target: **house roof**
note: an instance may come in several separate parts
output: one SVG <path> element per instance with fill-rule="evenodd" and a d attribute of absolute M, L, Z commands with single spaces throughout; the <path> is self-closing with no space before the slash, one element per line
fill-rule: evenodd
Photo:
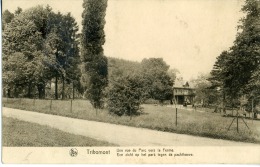
<path fill-rule="evenodd" d="M 185 82 L 181 79 L 179 79 L 177 78 L 174 83 L 173 87 L 176 88 L 194 88 L 194 85 L 188 82 L 189 81 Z"/>

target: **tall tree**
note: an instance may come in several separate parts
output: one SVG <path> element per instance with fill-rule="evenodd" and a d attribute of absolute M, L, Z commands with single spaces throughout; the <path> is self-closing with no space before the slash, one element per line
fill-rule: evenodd
<path fill-rule="evenodd" d="M 65 82 L 70 84 L 71 82 L 73 91 L 74 93 L 74 88 L 76 88 L 79 90 L 81 86 L 79 80 L 80 82 L 81 72 L 79 66 L 80 62 L 79 47 L 79 41 L 78 26 L 75 20 L 71 15 L 69 12 L 68 14 L 63 16 L 62 23 L 63 30 L 61 31 L 63 39 L 62 41 L 65 43 L 65 53 L 66 59 L 65 59 L 63 64 L 62 65 L 65 71 L 65 75 L 62 76 L 62 98 L 64 98 L 65 94 Z"/>
<path fill-rule="evenodd" d="M 244 5 L 242 11 L 246 13 L 246 17 L 242 18 L 241 23 L 238 27 L 240 30 L 233 45 L 228 52 L 223 52 L 218 58 L 212 71 L 212 75 L 215 79 L 222 86 L 225 98 L 225 95 L 230 97 L 230 99 L 239 99 L 239 97 L 243 95 L 248 94 L 248 85 L 254 73 L 257 69 L 259 63 L 260 57 L 260 2 L 257 0 L 246 0 Z"/>
<path fill-rule="evenodd" d="M 167 73 L 168 73 L 168 74 L 172 80 L 173 81 L 175 81 L 177 77 L 177 74 L 180 73 L 178 69 L 169 69 Z"/>
<path fill-rule="evenodd" d="M 249 82 L 248 86 L 249 90 L 251 90 L 252 95 L 255 96 L 260 95 L 260 63 L 257 68 L 253 73 Z"/>
<path fill-rule="evenodd" d="M 107 85 L 107 77 L 108 73 L 107 66 L 107 59 L 104 55 L 103 51 L 103 47 L 102 47 L 105 42 L 105 35 L 104 30 L 106 9 L 107 5 L 107 0 L 98 0 L 100 1 L 92 0 L 83 0 L 83 6 L 84 10 L 82 15 L 83 19 L 82 24 L 83 25 L 82 32 L 82 46 L 81 51 L 82 59 L 84 63 L 84 69 L 83 67 L 84 72 L 88 75 L 87 93 L 87 97 L 88 97 L 92 105 L 96 108 L 101 108 L 103 105 L 104 89 Z"/>
<path fill-rule="evenodd" d="M 229 62 L 230 56 L 229 52 L 225 51 L 224 51 L 217 57 L 217 61 L 216 61 L 210 74 L 212 75 L 209 78 L 210 83 L 211 81 L 211 89 L 213 89 L 218 92 L 221 96 L 221 101 L 223 110 L 225 111 L 227 98 L 227 89 L 230 88 L 226 85 L 225 84 L 225 79 L 227 75 L 228 77 L 227 71 L 227 67 Z"/>
<path fill-rule="evenodd" d="M 2 30 L 4 30 L 4 28 L 6 25 L 6 24 L 10 23 L 13 18 L 14 18 L 14 14 L 9 11 L 10 10 L 5 10 L 2 15 Z"/>
<path fill-rule="evenodd" d="M 40 9 L 31 12 L 31 19 L 36 21 L 35 22 L 44 39 L 44 45 L 43 52 L 50 57 L 51 57 L 52 61 L 49 61 L 47 65 L 50 71 L 48 74 L 49 78 L 55 78 L 55 99 L 58 99 L 59 96 L 58 91 L 58 82 L 61 78 L 62 85 L 62 89 L 61 93 L 63 99 L 65 96 L 65 84 L 71 82 L 77 78 L 77 83 L 78 83 L 80 72 L 78 68 L 79 60 L 80 59 L 79 54 L 79 43 L 78 26 L 75 20 L 70 13 L 64 15 L 59 12 L 57 13 L 52 12 L 51 6 L 47 6 L 46 8 L 38 7 Z M 38 85 L 38 89 L 44 89 L 46 82 L 42 80 Z M 68 68 L 70 72 L 68 76 Z M 55 59 L 55 61 L 52 60 Z"/>
<path fill-rule="evenodd" d="M 195 87 L 196 95 L 194 101 L 200 103 L 202 103 L 203 106 L 207 106 L 210 105 L 215 104 L 219 105 L 219 92 L 213 86 L 212 88 L 212 84 L 209 80 L 210 76 L 209 74 L 200 74 L 197 78 L 192 80 L 191 83 L 193 83 L 194 87 Z"/>
<path fill-rule="evenodd" d="M 244 12 L 248 15 L 242 19 L 242 25 L 239 26 L 242 30 L 242 31 L 238 36 L 235 42 L 235 44 L 234 48 L 235 50 L 243 55 L 241 61 L 247 66 L 243 69 L 246 69 L 246 80 L 245 84 L 247 84 L 247 87 L 243 89 L 247 92 L 250 92 L 251 95 L 256 96 L 256 92 L 260 92 L 258 91 L 259 89 L 258 84 L 260 81 L 259 75 L 260 53 L 260 1 L 254 0 L 247 0 L 242 10 Z"/>
<path fill-rule="evenodd" d="M 54 77 L 58 77 L 62 77 L 64 85 L 66 80 L 68 80 L 68 75 L 72 76 L 74 72 L 78 72 L 76 76 L 80 75 L 78 67 L 79 61 L 79 50 L 78 46 L 79 40 L 77 32 L 78 28 L 74 18 L 70 14 L 64 15 L 60 13 L 54 13 L 49 6 L 45 8 L 41 6 L 36 6 L 14 16 L 14 18 L 6 27 L 3 34 L 3 76 L 14 69 L 10 68 L 8 63 L 14 61 L 11 56 L 27 57 L 27 61 L 23 64 L 27 66 L 25 73 L 26 77 L 15 76 L 16 80 L 10 80 L 10 77 L 5 80 L 7 85 L 11 85 L 9 83 L 20 83 L 19 86 L 22 87 L 21 83 L 28 86 L 28 97 L 31 97 L 31 90 L 36 86 L 38 90 L 39 98 L 45 98 L 45 89 L 46 83 Z M 18 52 L 22 54 L 13 54 Z M 22 80 L 18 82 L 17 79 Z M 69 72 L 65 71 L 69 69 Z M 18 84 L 14 84 L 15 87 Z M 77 77 L 79 81 L 79 77 Z"/>
<path fill-rule="evenodd" d="M 37 30 L 37 27 L 32 20 L 27 17 L 26 13 L 16 16 L 6 27 L 3 33 L 3 76 L 11 71 L 7 71 L 13 69 L 8 68 L 10 62 L 14 62 L 13 56 L 21 55 L 18 57 L 24 57 L 28 60 L 22 65 L 27 67 L 24 71 L 24 77 L 21 77 L 16 73 L 15 82 L 11 80 L 7 76 L 4 85 L 8 86 L 8 87 L 12 86 L 17 87 L 19 83 L 19 86 L 23 86 L 28 85 L 28 92 L 27 96 L 31 98 L 32 86 L 36 80 L 35 74 L 37 66 L 40 62 L 39 61 L 38 56 L 40 56 L 39 52 L 38 52 L 41 47 L 42 43 L 42 39 L 40 34 Z M 15 53 L 22 53 L 20 54 L 13 54 Z M 16 61 L 20 61 L 18 58 Z M 17 80 L 19 78 L 19 82 Z"/>
<path fill-rule="evenodd" d="M 141 63 L 142 67 L 142 74 L 144 79 L 145 89 L 145 93 L 147 97 L 148 98 L 152 98 L 158 100 L 162 103 L 165 100 L 172 100 L 173 96 L 173 81 L 168 73 L 169 67 L 163 60 L 162 58 L 151 58 L 149 59 L 143 59 Z"/>

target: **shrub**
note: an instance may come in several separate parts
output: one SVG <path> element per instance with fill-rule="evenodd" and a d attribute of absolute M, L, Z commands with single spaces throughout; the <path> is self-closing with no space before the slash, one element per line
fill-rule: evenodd
<path fill-rule="evenodd" d="M 115 81 L 110 82 L 110 83 L 107 94 L 107 105 L 109 112 L 113 113 L 120 116 L 125 115 L 136 115 L 140 109 L 140 105 L 142 101 L 142 81 L 139 77 L 135 76 L 128 76 L 120 78 L 119 78 Z"/>

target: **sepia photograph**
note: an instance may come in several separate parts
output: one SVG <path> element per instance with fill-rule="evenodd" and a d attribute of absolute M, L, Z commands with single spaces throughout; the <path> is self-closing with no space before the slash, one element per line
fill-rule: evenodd
<path fill-rule="evenodd" d="M 2 132 L 2 163 L 29 164 L 65 163 L 106 164 L 192 164 L 196 163 L 205 164 L 260 164 L 260 0 L 113 0 L 2 0 L 2 49 L 1 53 L 2 69 Z"/>

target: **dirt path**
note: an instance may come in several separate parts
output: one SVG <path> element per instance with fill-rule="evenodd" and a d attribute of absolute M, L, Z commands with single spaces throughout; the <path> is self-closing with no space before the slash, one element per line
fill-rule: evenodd
<path fill-rule="evenodd" d="M 248 146 L 256 146 L 256 144 L 238 142 L 216 139 L 179 134 L 158 131 L 141 128 L 137 128 L 120 125 L 91 121 L 71 118 L 53 115 L 45 114 L 34 112 L 15 109 L 7 108 L 3 107 L 2 112 L 3 116 L 16 118 L 18 119 L 43 125 L 48 125 L 51 127 L 67 132 L 74 134 L 81 135 L 104 141 L 117 144 L 121 146 L 243 146 L 241 145 Z"/>

